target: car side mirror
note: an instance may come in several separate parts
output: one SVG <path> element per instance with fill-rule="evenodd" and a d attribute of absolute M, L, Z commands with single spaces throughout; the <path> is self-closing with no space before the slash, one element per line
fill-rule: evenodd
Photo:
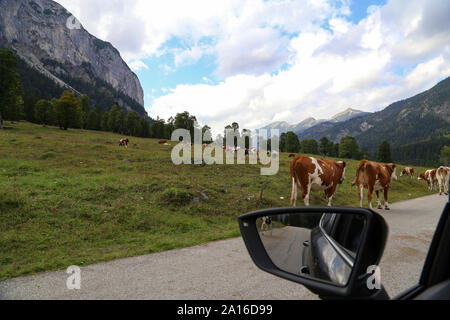
<path fill-rule="evenodd" d="M 369 285 L 383 253 L 388 233 L 388 227 L 383 217 L 371 210 L 350 208 L 314 207 L 304 207 L 300 208 L 282 208 L 259 211 L 247 214 L 239 218 L 240 230 L 249 253 L 255 263 L 260 269 L 285 279 L 300 283 L 322 298 L 368 298 L 379 299 L 388 298 L 384 288 L 376 286 L 377 281 Z"/>

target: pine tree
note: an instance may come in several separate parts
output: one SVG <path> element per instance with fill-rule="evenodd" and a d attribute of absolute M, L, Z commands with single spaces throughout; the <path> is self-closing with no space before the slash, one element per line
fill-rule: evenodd
<path fill-rule="evenodd" d="M 3 126 L 3 119 L 16 121 L 21 119 L 23 108 L 23 99 L 18 97 L 22 95 L 22 85 L 19 74 L 16 71 L 18 60 L 10 50 L 0 50 L 0 130 Z"/>
<path fill-rule="evenodd" d="M 74 93 L 66 90 L 63 93 L 57 104 L 57 111 L 60 127 L 65 130 L 68 130 L 68 128 L 80 128 L 82 119 L 82 111 L 79 99 L 76 98 Z"/>
<path fill-rule="evenodd" d="M 321 154 L 325 156 L 329 156 L 331 155 L 329 151 L 330 142 L 328 138 L 326 137 L 322 137 L 320 140 L 319 150 L 320 154 Z"/>
<path fill-rule="evenodd" d="M 300 144 L 298 136 L 293 132 L 291 131 L 287 133 L 286 138 L 286 152 L 291 153 L 298 153 L 300 150 Z"/>
<path fill-rule="evenodd" d="M 385 163 L 390 163 L 392 162 L 392 158 L 390 144 L 385 140 L 380 143 L 377 156 L 377 160 L 380 162 Z"/>
<path fill-rule="evenodd" d="M 34 117 L 38 123 L 43 125 L 44 126 L 49 125 L 50 123 L 51 117 L 53 112 L 54 112 L 52 103 L 51 102 L 47 100 L 41 99 L 36 104 L 34 108 L 35 115 Z"/>

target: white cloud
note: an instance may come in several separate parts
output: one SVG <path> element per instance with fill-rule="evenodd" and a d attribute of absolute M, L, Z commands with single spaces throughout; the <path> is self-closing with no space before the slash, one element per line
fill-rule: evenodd
<path fill-rule="evenodd" d="M 145 63 L 139 60 L 135 60 L 128 63 L 130 67 L 133 71 L 148 70 L 149 68 Z"/>
<path fill-rule="evenodd" d="M 214 49 L 210 46 L 204 46 L 194 46 L 190 48 L 184 50 L 178 49 L 175 50 L 175 60 L 174 58 L 175 67 L 180 67 L 178 66 L 184 65 L 195 64 L 199 60 L 205 55 L 206 55 L 214 53 Z"/>
<path fill-rule="evenodd" d="M 395 101 L 415 94 L 430 87 L 450 74 L 450 2 L 437 0 L 410 0 L 406 6 L 403 0 L 389 0 L 385 6 L 368 8 L 368 16 L 356 24 L 350 20 L 348 1 L 315 0 L 303 1 L 277 0 L 241 0 L 219 1 L 202 0 L 158 1 L 132 0 L 126 2 L 115 0 L 106 2 L 98 0 L 58 0 L 76 15 L 88 30 L 118 47 L 125 59 L 139 69 L 143 57 L 158 57 L 169 52 L 174 55 L 173 67 L 166 64 L 159 66 L 171 74 L 177 66 L 196 63 L 205 55 L 214 55 L 217 59 L 216 78 L 222 82 L 215 84 L 204 79 L 204 84 L 182 84 L 164 92 L 164 96 L 155 99 L 148 110 L 151 115 L 167 118 L 185 110 L 196 115 L 200 122 L 209 124 L 219 133 L 225 124 L 237 121 L 244 127 L 253 129 L 273 121 L 298 122 L 308 117 L 327 118 L 348 107 L 375 111 Z M 166 42 L 175 38 L 180 47 L 174 50 Z M 205 74 L 207 80 L 213 75 Z"/>
<path fill-rule="evenodd" d="M 248 42 L 258 42 L 258 36 L 235 38 L 236 46 L 242 45 L 241 62 L 231 58 L 225 63 L 219 63 L 219 70 L 226 74 L 233 74 L 218 85 L 185 85 L 175 88 L 170 94 L 156 99 L 149 110 L 152 115 L 160 114 L 166 116 L 186 110 L 195 114 L 202 123 L 208 123 L 218 132 L 227 124 L 237 120 L 242 126 L 254 129 L 274 121 L 298 122 L 308 117 L 327 118 L 344 109 L 350 107 L 371 111 L 377 111 L 393 102 L 413 95 L 429 88 L 450 74 L 450 49 L 449 32 L 428 33 L 427 40 L 415 42 L 419 39 L 424 39 L 424 19 L 431 5 L 419 1 L 413 2 L 405 14 L 397 1 L 392 1 L 382 8 L 371 7 L 367 18 L 356 25 L 343 18 L 332 18 L 329 22 L 332 32 L 321 28 L 310 28 L 310 32 L 302 32 L 283 47 L 281 54 L 289 53 L 289 57 L 279 58 L 290 65 L 284 70 L 272 75 L 262 72 L 246 72 L 254 75 L 242 75 L 250 65 L 252 70 L 258 70 L 258 54 L 253 55 L 246 47 L 265 48 Z M 269 36 L 262 37 L 264 43 L 271 43 L 269 54 L 261 53 L 261 65 L 277 64 L 277 46 L 269 41 Z M 228 47 L 233 54 L 233 45 L 227 46 L 227 41 L 218 44 L 225 56 L 229 56 Z M 411 71 L 404 76 L 395 69 L 412 65 Z M 414 50 L 404 51 L 411 45 L 410 41 L 414 41 Z M 272 42 L 277 43 L 283 39 L 274 37 Z"/>

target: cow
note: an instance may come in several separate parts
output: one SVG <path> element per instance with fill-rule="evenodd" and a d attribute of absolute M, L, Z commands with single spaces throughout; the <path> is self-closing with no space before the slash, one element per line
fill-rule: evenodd
<path fill-rule="evenodd" d="M 159 145 L 165 145 L 169 142 L 166 140 L 161 140 L 157 143 L 159 143 Z"/>
<path fill-rule="evenodd" d="M 129 140 L 130 139 L 125 138 L 123 140 L 122 138 L 119 142 L 119 147 L 126 146 L 124 147 L 128 148 Z"/>
<path fill-rule="evenodd" d="M 435 169 L 433 170 L 428 170 L 424 173 L 421 173 L 418 178 L 418 180 L 423 180 L 427 182 L 429 191 L 432 191 L 434 187 L 438 185 L 438 181 L 436 175 L 437 170 Z"/>
<path fill-rule="evenodd" d="M 378 204 L 378 209 L 382 209 L 380 197 L 380 191 L 384 191 L 384 202 L 385 210 L 390 210 L 388 200 L 388 193 L 392 180 L 398 180 L 396 173 L 396 165 L 392 163 L 388 164 L 375 162 L 362 159 L 357 168 L 355 181 L 352 181 L 352 186 L 357 185 L 358 187 L 358 192 L 361 209 L 363 206 L 363 194 L 364 188 L 368 189 L 368 198 L 369 208 L 373 210 L 372 203 L 372 196 L 374 191 L 376 192 Z"/>
<path fill-rule="evenodd" d="M 450 168 L 448 167 L 441 166 L 436 172 L 436 177 L 438 181 L 439 189 L 439 195 L 442 195 L 442 188 L 443 186 L 445 196 L 446 195 L 448 195 L 449 189 L 448 191 L 449 184 L 450 172 Z"/>
<path fill-rule="evenodd" d="M 264 233 L 264 231 L 272 231 L 272 218 L 268 216 L 264 217 L 262 217 L 262 219 L 261 232 Z"/>
<path fill-rule="evenodd" d="M 414 169 L 409 167 L 406 167 L 402 172 L 400 176 L 401 177 L 405 175 L 409 175 L 412 179 L 414 177 L 415 173 Z"/>
<path fill-rule="evenodd" d="M 298 188 L 302 188 L 302 194 L 304 202 L 306 206 L 310 206 L 310 197 L 311 191 L 324 191 L 328 202 L 328 206 L 331 206 L 331 202 L 339 184 L 342 184 L 345 178 L 346 163 L 342 161 L 338 162 L 299 155 L 293 159 L 290 166 L 291 170 L 292 189 L 291 200 L 291 205 L 296 207 Z"/>
<path fill-rule="evenodd" d="M 289 158 L 294 158 L 297 156 L 295 154 L 291 154 L 290 153 Z"/>

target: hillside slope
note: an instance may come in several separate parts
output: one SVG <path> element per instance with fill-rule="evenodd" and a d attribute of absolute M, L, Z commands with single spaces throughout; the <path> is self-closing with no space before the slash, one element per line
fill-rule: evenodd
<path fill-rule="evenodd" d="M 32 68 L 41 74 L 51 79 L 60 86 L 84 93 L 88 89 L 95 88 L 96 93 L 90 93 L 94 100 L 95 96 L 109 95 L 123 107 L 134 110 L 143 116 L 147 115 L 144 108 L 143 90 L 139 80 L 122 59 L 119 52 L 112 45 L 97 38 L 86 31 L 81 25 L 74 27 L 68 27 L 68 22 L 73 15 L 63 7 L 52 0 L 1 0 L 0 5 L 0 46 L 12 50 Z M 102 101 L 94 101 L 98 104 L 102 104 Z"/>
<path fill-rule="evenodd" d="M 415 143 L 433 138 L 441 137 L 450 133 L 450 78 L 447 78 L 431 89 L 408 99 L 394 103 L 382 111 L 372 114 L 367 115 L 336 124 L 326 123 L 307 130 L 301 133 L 301 139 L 319 139 L 324 136 L 336 142 L 346 136 L 355 136 L 360 146 L 366 147 L 371 155 L 376 152 L 380 142 L 386 139 L 395 147 Z"/>

